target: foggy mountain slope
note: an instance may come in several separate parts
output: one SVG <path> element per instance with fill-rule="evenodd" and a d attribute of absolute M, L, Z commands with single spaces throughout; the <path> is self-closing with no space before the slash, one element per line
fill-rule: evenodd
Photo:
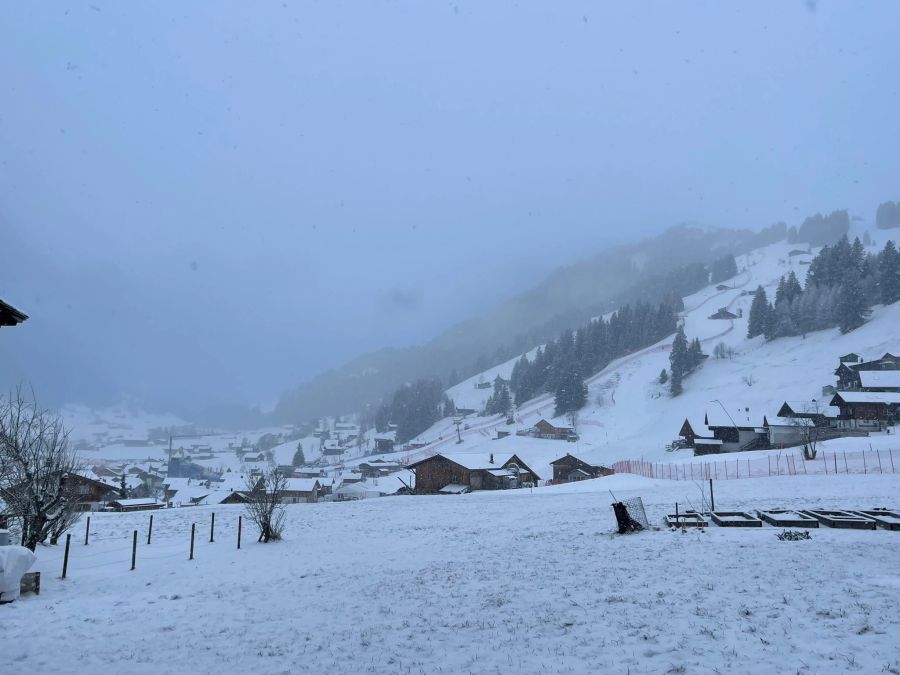
<path fill-rule="evenodd" d="M 445 381 L 453 370 L 465 377 L 515 356 L 555 335 L 562 328 L 574 326 L 588 318 L 633 300 L 659 297 L 661 276 L 689 263 L 706 263 L 726 253 L 738 254 L 781 238 L 785 230 L 778 225 L 756 234 L 746 230 L 710 229 L 681 225 L 669 229 L 662 234 L 636 243 L 612 248 L 555 271 L 544 282 L 498 305 L 487 313 L 458 324 L 424 345 L 403 349 L 386 349 L 362 355 L 339 368 L 322 374 L 284 394 L 277 404 L 274 415 L 277 422 L 292 422 L 320 416 L 366 410 L 399 385 L 416 378 L 437 377 Z"/>
<path fill-rule="evenodd" d="M 517 407 L 514 424 L 507 426 L 505 415 L 468 416 L 458 445 L 454 418 L 443 418 L 413 440 L 426 447 L 397 455 L 404 460 L 414 461 L 438 452 L 514 452 L 534 468 L 550 475 L 549 462 L 569 452 L 588 462 L 608 465 L 623 459 L 695 461 L 690 450 L 672 455 L 665 446 L 677 437 L 684 419 L 702 423 L 706 412 L 726 407 L 734 416 L 747 409 L 761 420 L 763 415 L 775 416 L 785 401 L 828 404 L 831 395 L 823 393 L 822 386 L 835 384 L 834 369 L 841 355 L 853 352 L 872 360 L 888 352 L 896 354 L 900 344 L 895 328 L 900 322 L 900 302 L 888 306 L 876 305 L 865 324 L 843 335 L 836 327 L 766 342 L 762 336 L 746 338 L 752 295 L 745 294 L 761 285 L 772 298 L 782 275 L 805 273 L 809 256 L 790 256 L 793 245 L 784 240 L 737 257 L 739 274 L 727 282 L 730 288 L 720 291 L 712 284 L 684 298 L 685 334 L 700 339 L 704 352 L 710 356 L 699 369 L 684 380 L 684 392 L 673 399 L 657 379 L 661 370 L 670 366 L 671 337 L 610 362 L 602 371 L 588 378 L 588 403 L 578 414 L 578 441 L 574 444 L 516 435 L 544 418 L 561 426 L 569 423 L 565 417 L 554 418 L 554 396 L 544 392 Z M 477 382 L 490 382 L 498 375 L 509 380 L 514 364 L 512 360 L 467 379 L 446 391 L 458 406 L 481 411 L 492 390 L 475 388 Z M 893 434 L 873 433 L 862 442 L 862 447 L 896 448 Z M 859 450 L 861 439 L 836 439 L 821 446 L 830 450 Z M 732 320 L 713 319 L 711 315 L 722 305 L 742 315 Z M 879 251 L 891 234 L 870 232 L 873 242 L 866 251 Z M 779 453 L 777 449 L 728 454 L 731 460 Z M 733 350 L 731 357 L 715 358 L 714 351 L 719 343 Z M 497 431 L 510 434 L 499 440 Z"/>

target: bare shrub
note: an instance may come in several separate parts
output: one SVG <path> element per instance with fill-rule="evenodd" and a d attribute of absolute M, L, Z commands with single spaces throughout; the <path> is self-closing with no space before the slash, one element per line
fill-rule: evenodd
<path fill-rule="evenodd" d="M 249 500 L 245 506 L 248 517 L 258 528 L 260 533 L 258 541 L 264 543 L 281 540 L 283 531 L 285 515 L 284 507 L 282 503 L 283 494 L 287 485 L 287 477 L 275 468 L 260 476 L 254 475 L 247 478 L 247 492 Z"/>

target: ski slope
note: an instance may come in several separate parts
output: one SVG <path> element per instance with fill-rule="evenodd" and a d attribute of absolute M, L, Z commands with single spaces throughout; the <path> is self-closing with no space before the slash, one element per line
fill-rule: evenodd
<path fill-rule="evenodd" d="M 844 336 L 836 328 L 768 343 L 761 337 L 748 340 L 746 336 L 752 293 L 761 284 L 772 299 L 780 277 L 793 271 L 804 280 L 810 255 L 790 257 L 787 253 L 799 247 L 783 241 L 738 257 L 739 275 L 722 283 L 731 287 L 723 291 L 710 286 L 684 299 L 683 323 L 689 339 L 699 337 L 709 359 L 685 380 L 683 395 L 670 399 L 666 387 L 657 383 L 659 372 L 667 366 L 672 337 L 616 360 L 587 381 L 589 389 L 588 405 L 580 412 L 578 423 L 579 441 L 575 444 L 518 437 L 513 432 L 526 429 L 542 418 L 551 419 L 554 411 L 553 395 L 544 394 L 517 408 L 514 426 L 507 426 L 504 417 L 467 417 L 461 432 L 463 443 L 458 445 L 456 428 L 451 419 L 442 420 L 415 440 L 428 446 L 406 456 L 413 461 L 441 451 L 486 452 L 488 448 L 532 458 L 532 469 L 549 468 L 549 462 L 569 452 L 591 462 L 607 465 L 621 459 L 677 460 L 678 455 L 665 451 L 686 418 L 702 423 L 706 409 L 726 410 L 754 417 L 774 416 L 785 401 L 819 400 L 824 406 L 830 397 L 822 397 L 822 386 L 834 383 L 833 372 L 841 355 L 855 351 L 869 359 L 900 350 L 900 306 L 876 307 L 868 323 Z M 458 384 L 446 392 L 461 406 L 480 408 L 491 392 L 474 388 L 477 381 L 490 381 L 498 374 L 508 379 L 516 358 Z M 713 359 L 712 352 L 719 342 L 736 351 L 733 359 Z M 732 320 L 709 319 L 721 306 L 742 317 Z M 874 441 L 880 447 L 890 447 L 894 439 L 846 439 L 843 445 Z M 868 250 L 876 251 L 886 238 L 883 234 Z M 514 435 L 495 441 L 497 431 L 508 431 Z M 563 418 L 555 423 L 568 425 Z"/>

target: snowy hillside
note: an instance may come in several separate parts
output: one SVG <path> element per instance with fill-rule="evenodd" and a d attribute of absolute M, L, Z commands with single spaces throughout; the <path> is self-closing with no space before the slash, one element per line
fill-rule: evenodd
<path fill-rule="evenodd" d="M 442 420 L 415 440 L 429 444 L 409 457 L 414 460 L 440 451 L 469 452 L 516 452 L 544 477 L 537 465 L 549 473 L 549 462 L 569 452 L 591 462 L 606 464 L 623 459 L 674 460 L 678 455 L 665 451 L 686 418 L 701 422 L 708 409 L 758 418 L 775 415 L 785 401 L 826 401 L 821 387 L 834 384 L 833 372 L 840 356 L 852 351 L 871 358 L 900 350 L 900 305 L 875 308 L 869 321 L 860 328 L 842 336 L 836 328 L 766 343 L 762 337 L 747 340 L 747 323 L 753 291 L 761 284 L 772 297 L 780 277 L 793 271 L 803 280 L 812 255 L 789 255 L 801 246 L 780 242 L 737 258 L 739 275 L 722 283 L 730 288 L 722 290 L 710 286 L 685 299 L 684 324 L 688 339 L 699 337 L 709 359 L 685 381 L 684 394 L 672 400 L 665 387 L 656 383 L 660 371 L 667 367 L 671 338 L 617 360 L 589 380 L 589 403 L 580 413 L 578 423 L 579 442 L 572 444 L 514 436 L 516 432 L 530 427 L 541 418 L 552 419 L 554 397 L 545 394 L 519 407 L 515 426 L 508 427 L 498 415 L 492 418 L 468 417 L 462 430 L 463 444 L 457 444 L 456 429 L 451 419 Z M 459 407 L 481 409 L 492 391 L 474 387 L 477 382 L 490 382 L 498 375 L 509 378 L 515 359 L 473 377 L 447 391 Z M 716 359 L 711 357 L 719 342 L 734 350 L 734 358 Z M 889 233 L 872 232 L 871 252 L 882 246 Z M 709 318 L 722 307 L 742 317 L 731 320 Z M 511 432 L 510 436 L 496 441 L 497 431 Z"/>

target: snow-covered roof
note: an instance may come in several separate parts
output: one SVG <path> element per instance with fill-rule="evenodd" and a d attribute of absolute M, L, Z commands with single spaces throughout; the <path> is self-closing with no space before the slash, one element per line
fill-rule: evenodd
<path fill-rule="evenodd" d="M 452 452 L 450 453 L 441 453 L 441 456 L 453 462 L 470 470 L 495 469 L 500 468 L 514 456 L 509 453 L 476 453 Z"/>
<path fill-rule="evenodd" d="M 865 388 L 900 388 L 900 370 L 879 370 L 875 371 L 859 371 L 861 386 Z"/>
<path fill-rule="evenodd" d="M 699 437 L 694 440 L 695 445 L 722 445 L 723 443 L 722 439 L 710 438 L 699 438 Z"/>
<path fill-rule="evenodd" d="M 113 502 L 123 507 L 132 507 L 154 505 L 161 504 L 155 498 L 133 498 L 131 499 L 118 499 Z"/>
<path fill-rule="evenodd" d="M 847 403 L 863 403 L 900 404 L 900 393 L 894 392 L 873 392 L 839 391 L 834 395 Z"/>
<path fill-rule="evenodd" d="M 706 409 L 706 422 L 708 427 L 727 427 L 752 428 L 761 427 L 763 423 L 763 417 L 752 410 L 747 410 L 745 406 L 731 406 L 725 405 L 724 409 L 717 405 Z"/>
<path fill-rule="evenodd" d="M 451 494 L 460 494 L 469 491 L 469 486 L 464 485 L 460 484 L 452 483 L 445 486 L 439 490 L 440 493 Z"/>
<path fill-rule="evenodd" d="M 810 427 L 814 425 L 814 421 L 808 418 L 788 417 L 782 417 L 775 415 L 765 417 L 766 421 L 770 427 L 775 426 L 800 427 Z"/>
<path fill-rule="evenodd" d="M 317 478 L 288 478 L 286 481 L 285 490 L 295 492 L 312 492 L 321 484 Z"/>

